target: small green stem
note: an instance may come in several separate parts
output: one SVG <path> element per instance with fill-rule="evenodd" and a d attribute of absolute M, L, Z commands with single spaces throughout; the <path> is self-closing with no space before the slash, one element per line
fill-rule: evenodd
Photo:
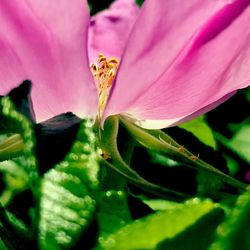
<path fill-rule="evenodd" d="M 205 171 L 215 176 L 224 182 L 240 190 L 244 190 L 247 186 L 247 185 L 235 179 L 228 175 L 227 175 L 211 165 L 203 161 L 196 156 L 180 145 L 167 135 L 162 132 L 158 130 L 150 131 L 139 127 L 132 123 L 128 121 L 123 117 L 120 117 L 120 120 L 128 130 L 135 139 L 140 143 L 146 147 L 160 152 L 164 152 L 166 155 L 172 159 L 182 163 L 195 169 Z"/>

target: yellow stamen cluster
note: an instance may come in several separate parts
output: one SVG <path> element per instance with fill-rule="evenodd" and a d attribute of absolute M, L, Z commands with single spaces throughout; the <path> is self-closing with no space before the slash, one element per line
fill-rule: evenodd
<path fill-rule="evenodd" d="M 112 83 L 114 79 L 119 65 L 119 61 L 115 58 L 113 57 L 109 59 L 106 58 L 103 54 L 99 54 L 97 62 L 90 65 L 91 70 L 98 88 L 99 100 L 99 111 L 101 114 L 106 104 L 110 89 L 112 85 Z"/>

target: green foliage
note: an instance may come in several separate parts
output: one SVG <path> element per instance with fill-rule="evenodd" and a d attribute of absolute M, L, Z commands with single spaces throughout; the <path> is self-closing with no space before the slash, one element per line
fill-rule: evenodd
<path fill-rule="evenodd" d="M 8 250 L 4 244 L 2 240 L 0 240 L 0 249 L 3 250 Z"/>
<path fill-rule="evenodd" d="M 129 224 L 119 230 L 115 233 L 105 238 L 100 241 L 101 249 L 109 250 L 116 249 L 122 250 L 143 249 L 155 249 L 158 243 L 167 238 L 169 239 L 173 238 L 181 232 L 186 229 L 193 224 L 198 220 L 208 213 L 217 208 L 217 206 L 210 201 L 201 201 L 197 199 L 187 201 L 187 202 L 172 209 L 155 213 L 146 217 Z"/>
<path fill-rule="evenodd" d="M 218 237 L 216 242 L 212 245 L 211 250 L 232 250 L 239 249 L 245 250 L 250 249 L 250 237 L 249 239 L 250 225 L 249 221 L 250 215 L 250 192 L 246 191 L 244 194 L 239 197 L 235 207 L 228 215 L 226 221 L 221 225 L 219 227 L 217 231 Z"/>
<path fill-rule="evenodd" d="M 231 139 L 222 138 L 223 141 L 227 146 L 228 147 L 235 152 L 249 163 L 250 163 L 250 124 L 248 123 L 247 123 L 238 128 L 237 131 Z"/>
<path fill-rule="evenodd" d="M 127 202 L 127 196 L 125 192 L 120 191 L 116 191 L 110 190 L 111 191 L 104 192 L 100 195 L 99 202 L 99 207 L 97 215 L 97 217 L 99 224 L 99 238 L 101 237 L 105 237 L 119 229 L 127 223 L 131 221 L 131 218 Z"/>
<path fill-rule="evenodd" d="M 2 97 L 0 100 L 0 132 L 1 136 L 0 147 L 0 169 L 2 176 L 2 180 L 5 185 L 5 189 L 1 191 L 0 201 L 3 206 L 7 206 L 12 205 L 12 200 L 17 193 L 29 188 L 35 189 L 34 188 L 38 179 L 37 162 L 34 154 L 35 142 L 33 129 L 33 125 L 25 116 L 18 112 L 9 97 Z M 16 217 L 17 216 L 3 207 L 1 210 L 0 221 L 1 219 L 0 234 L 1 238 L 8 249 L 24 249 L 26 244 L 29 240 L 29 230 L 23 221 Z M 1 249 L 5 249 L 1 245 Z"/>
<path fill-rule="evenodd" d="M 214 232 L 219 224 L 222 220 L 224 216 L 222 209 L 217 208 L 213 210 L 205 215 L 194 224 L 181 232 L 175 237 L 171 239 L 167 239 L 159 244 L 156 249 L 159 250 L 166 250 L 164 249 L 173 250 L 181 249 L 190 250 L 207 250 L 209 246 L 212 242 L 214 238 Z"/>
<path fill-rule="evenodd" d="M 177 207 L 181 205 L 182 204 L 180 204 L 176 202 L 166 200 L 158 199 L 142 199 L 142 201 L 146 204 L 152 209 L 155 211 L 162 211 L 171 209 L 175 209 Z"/>
<path fill-rule="evenodd" d="M 212 148 L 216 149 L 216 142 L 211 129 L 207 124 L 205 121 L 203 116 L 201 116 L 197 118 L 185 123 L 180 125 L 180 127 L 192 133 L 197 137 L 198 137 L 200 141 L 207 145 L 212 147 Z"/>
<path fill-rule="evenodd" d="M 223 186 L 223 182 L 220 179 L 216 178 L 213 176 L 201 171 L 197 175 L 197 185 L 198 183 L 197 190 L 197 195 L 201 197 L 212 197 L 216 199 L 218 199 L 220 194 L 219 191 Z"/>
<path fill-rule="evenodd" d="M 41 250 L 46 250 L 67 249 L 74 244 L 87 229 L 93 218 L 96 205 L 94 194 L 98 187 L 98 167 L 96 143 L 94 135 L 92 131 L 90 122 L 84 121 L 80 128 L 78 136 L 72 148 L 63 161 L 58 164 L 45 175 L 42 181 L 41 186 L 40 216 L 39 227 L 39 245 Z"/>
<path fill-rule="evenodd" d="M 21 166 L 24 170 L 29 176 L 29 180 L 30 184 L 34 184 L 38 177 L 37 168 L 37 162 L 34 153 L 35 141 L 34 136 L 33 127 L 29 120 L 23 115 L 17 112 L 9 97 L 3 97 L 0 101 L 0 133 L 7 134 L 7 133 L 14 136 L 9 139 L 3 140 L 0 145 L 0 157 L 4 160 L 11 159 L 9 158 L 19 156 L 11 153 L 18 151 L 20 145 L 24 145 L 22 149 L 23 160 L 19 162 Z M 8 144 L 5 148 L 5 141 L 8 140 Z"/>

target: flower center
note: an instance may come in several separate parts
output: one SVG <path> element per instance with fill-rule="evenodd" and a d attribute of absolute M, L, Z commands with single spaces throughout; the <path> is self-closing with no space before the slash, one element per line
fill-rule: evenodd
<path fill-rule="evenodd" d="M 94 63 L 90 65 L 91 71 L 93 75 L 98 89 L 99 101 L 99 106 L 98 104 L 99 110 L 99 115 L 102 115 L 102 113 L 105 107 L 113 80 L 114 80 L 119 64 L 119 60 L 113 57 L 107 59 L 103 54 L 99 54 L 98 57 L 97 63 Z"/>

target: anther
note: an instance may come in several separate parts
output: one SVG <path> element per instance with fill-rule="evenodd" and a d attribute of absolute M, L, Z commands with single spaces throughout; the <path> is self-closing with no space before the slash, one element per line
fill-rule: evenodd
<path fill-rule="evenodd" d="M 101 53 L 100 52 L 97 59 L 97 63 L 94 63 L 90 65 L 91 71 L 94 77 L 94 79 L 98 88 L 99 100 L 99 114 L 101 115 L 104 108 L 106 104 L 110 89 L 112 85 L 112 83 L 115 77 L 119 64 L 119 60 L 115 59 L 117 58 L 112 57 L 108 59 Z"/>
<path fill-rule="evenodd" d="M 109 59 L 108 62 L 109 63 L 111 63 L 118 64 L 118 60 L 115 58 L 113 57 Z"/>
<path fill-rule="evenodd" d="M 106 62 L 106 57 L 100 57 L 98 60 L 99 63 L 104 62 Z"/>

